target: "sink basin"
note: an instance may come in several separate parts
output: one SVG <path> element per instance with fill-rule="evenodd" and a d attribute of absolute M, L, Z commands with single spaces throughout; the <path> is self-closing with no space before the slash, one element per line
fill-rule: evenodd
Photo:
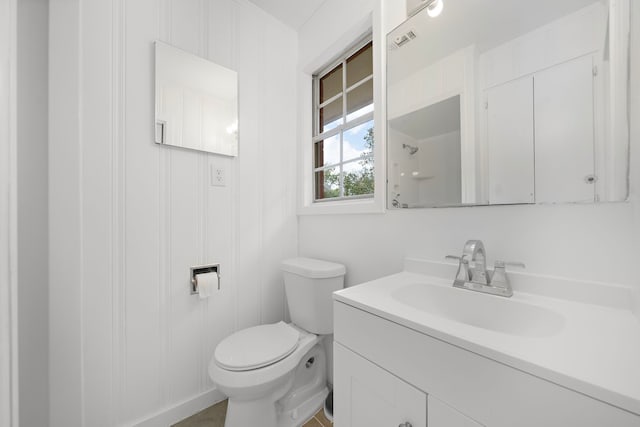
<path fill-rule="evenodd" d="M 433 285 L 426 283 L 412 283 L 398 288 L 391 293 L 391 297 L 397 301 L 418 310 L 450 320 L 480 328 L 507 334 L 526 337 L 546 337 L 558 333 L 563 327 L 565 320 L 563 316 L 556 312 L 549 309 L 511 299 L 484 294 L 456 288 Z"/>

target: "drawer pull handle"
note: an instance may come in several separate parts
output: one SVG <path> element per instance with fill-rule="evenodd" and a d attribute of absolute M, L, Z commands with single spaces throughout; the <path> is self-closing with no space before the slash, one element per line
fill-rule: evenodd
<path fill-rule="evenodd" d="M 398 427 L 412 427 L 412 424 L 408 422 L 400 423 Z"/>

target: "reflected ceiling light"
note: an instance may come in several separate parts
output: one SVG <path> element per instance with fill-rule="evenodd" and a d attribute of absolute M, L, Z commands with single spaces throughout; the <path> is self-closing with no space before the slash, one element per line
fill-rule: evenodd
<path fill-rule="evenodd" d="M 238 121 L 236 120 L 226 128 L 227 133 L 231 135 L 236 134 L 238 130 Z"/>
<path fill-rule="evenodd" d="M 433 0 L 426 6 L 427 12 L 427 13 L 430 17 L 434 18 L 440 15 L 443 9 L 443 0 Z"/>

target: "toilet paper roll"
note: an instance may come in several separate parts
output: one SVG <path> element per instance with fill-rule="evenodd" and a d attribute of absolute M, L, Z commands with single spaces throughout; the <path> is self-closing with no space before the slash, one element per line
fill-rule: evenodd
<path fill-rule="evenodd" d="M 217 273 L 213 272 L 208 273 L 197 274 L 198 291 L 200 299 L 205 299 L 212 295 L 214 289 L 217 289 L 218 283 L 218 278 Z"/>

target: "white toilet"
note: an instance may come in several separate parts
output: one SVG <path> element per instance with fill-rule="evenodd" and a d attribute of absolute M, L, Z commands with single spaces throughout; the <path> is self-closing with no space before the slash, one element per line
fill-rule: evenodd
<path fill-rule="evenodd" d="M 216 387 L 229 397 L 225 427 L 244 427 L 258 425 L 265 427 L 298 427 L 319 409 L 327 394 L 327 369 L 326 356 L 322 341 L 323 335 L 333 334 L 332 292 L 343 288 L 345 269 L 343 265 L 330 262 L 306 258 L 293 258 L 282 262 L 286 295 L 292 324 L 282 322 L 254 327 L 236 332 L 219 343 L 209 366 L 209 373 Z"/>

